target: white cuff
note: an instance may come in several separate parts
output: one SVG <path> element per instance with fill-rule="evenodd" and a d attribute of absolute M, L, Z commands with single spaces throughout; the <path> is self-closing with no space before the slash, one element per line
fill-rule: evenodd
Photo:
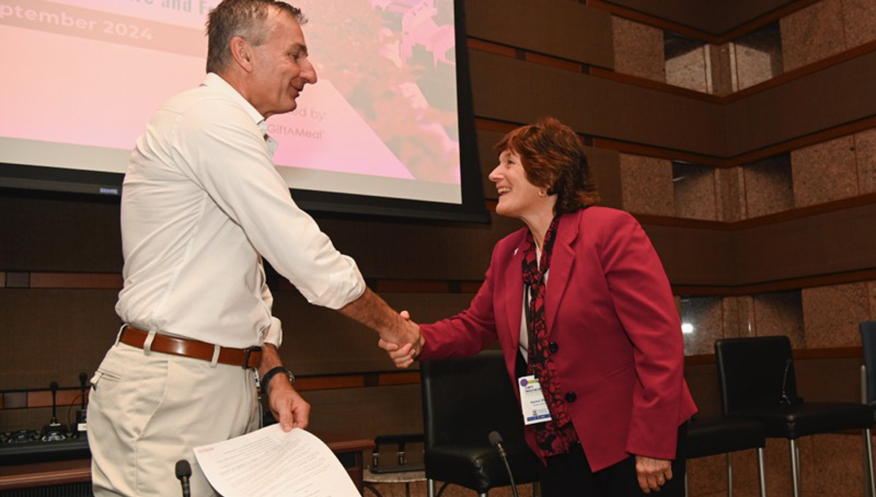
<path fill-rule="evenodd" d="M 264 343 L 268 343 L 274 345 L 278 350 L 282 344 L 283 338 L 283 333 L 281 321 L 275 317 L 271 317 L 271 324 L 266 333 L 264 339 Z"/>
<path fill-rule="evenodd" d="M 328 279 L 329 287 L 322 295 L 307 299 L 309 303 L 336 310 L 341 308 L 361 297 L 364 293 L 366 289 L 365 281 L 354 260 L 347 256 L 342 256 L 349 265 L 345 271 L 330 274 Z"/>

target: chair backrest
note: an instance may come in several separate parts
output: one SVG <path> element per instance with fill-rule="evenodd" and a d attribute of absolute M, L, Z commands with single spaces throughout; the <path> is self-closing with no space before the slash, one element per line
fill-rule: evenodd
<path fill-rule="evenodd" d="M 867 386 L 866 393 L 866 403 L 876 406 L 876 321 L 866 321 L 859 323 L 859 329 L 862 338 L 863 356 L 864 364 L 866 367 L 866 382 Z"/>
<path fill-rule="evenodd" d="M 522 415 L 513 389 L 513 385 L 508 376 L 503 355 L 500 350 L 486 350 L 474 357 L 424 362 L 420 365 L 426 449 L 445 444 L 488 444 L 489 432 L 497 431 L 504 437 L 506 446 L 524 443 Z"/>
<path fill-rule="evenodd" d="M 715 341 L 715 352 L 720 385 L 723 411 L 724 415 L 728 415 L 737 410 L 757 406 L 797 403 L 801 400 L 797 396 L 796 381 L 792 357 L 790 341 L 787 336 L 768 336 L 764 337 L 725 339 Z"/>

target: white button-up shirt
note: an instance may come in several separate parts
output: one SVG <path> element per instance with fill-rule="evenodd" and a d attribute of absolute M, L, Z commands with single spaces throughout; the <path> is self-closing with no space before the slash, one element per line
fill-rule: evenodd
<path fill-rule="evenodd" d="M 265 121 L 255 108 L 218 75 L 210 73 L 201 86 L 172 98 L 155 114 L 133 152 L 124 182 L 121 217 L 124 259 L 124 286 L 115 309 L 123 321 L 138 327 L 239 349 L 268 342 L 279 346 L 283 337 L 280 323 L 271 313 L 273 299 L 265 281 L 262 255 L 313 304 L 337 309 L 357 299 L 366 290 L 364 281 L 353 259 L 339 253 L 313 220 L 294 203 L 287 186 L 272 164 L 273 140 L 267 139 Z"/>

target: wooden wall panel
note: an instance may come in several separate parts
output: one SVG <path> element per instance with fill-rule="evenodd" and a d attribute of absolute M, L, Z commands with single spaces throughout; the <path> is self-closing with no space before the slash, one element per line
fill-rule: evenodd
<path fill-rule="evenodd" d="M 865 205 L 848 209 L 821 214 L 738 231 L 735 242 L 739 272 L 737 284 L 746 284 L 875 268 L 876 264 L 876 231 L 873 226 L 873 221 L 876 217 L 876 205 Z"/>
<path fill-rule="evenodd" d="M 481 167 L 483 188 L 485 198 L 491 200 L 497 200 L 498 196 L 494 185 L 488 178 L 490 172 L 495 168 L 498 163 L 498 157 L 493 148 L 496 143 L 503 137 L 505 133 L 482 130 L 477 130 L 479 156 Z"/>
<path fill-rule="evenodd" d="M 431 222 L 414 220 L 377 220 L 339 219 L 335 216 L 321 216 L 317 214 L 315 218 L 325 232 L 330 235 L 338 248 L 356 259 L 366 278 L 480 280 L 483 276 L 485 260 L 488 264 L 493 245 L 502 237 L 522 227 L 519 221 L 495 216 L 491 225 Z M 122 273 L 118 204 L 95 203 L 75 198 L 24 198 L 17 196 L 0 195 L 0 232 L 4 233 L 4 239 L 0 246 L 0 269 L 7 273 L 35 271 Z M 401 233 L 405 237 L 402 243 L 399 238 Z"/>
<path fill-rule="evenodd" d="M 867 205 L 774 224 L 735 231 L 644 225 L 674 285 L 739 285 L 876 267 L 876 236 L 871 228 L 876 206 Z M 74 381 L 79 371 L 93 371 L 116 332 L 119 321 L 114 312 L 116 290 L 50 290 L 13 288 L 0 290 L 0 322 L 8 343 L 0 353 L 0 357 L 10 368 L 2 388 L 36 388 L 58 376 Z M 445 281 L 449 280 L 480 281 L 486 271 L 493 246 L 501 231 L 509 232 L 521 226 L 515 221 L 496 217 L 496 227 L 410 224 L 371 221 L 323 220 L 339 247 L 348 246 L 369 277 Z M 288 345 L 283 349 L 289 360 L 307 374 L 317 374 L 388 370 L 393 369 L 375 345 L 375 335 L 331 311 L 307 305 L 295 290 L 277 291 L 276 313 L 286 322 Z M 473 294 L 398 293 L 384 295 L 393 306 L 410 309 L 416 320 L 432 321 L 465 309 Z M 88 204 L 70 208 L 81 215 L 92 212 Z M 407 245 L 389 242 L 401 232 Z M 33 253 L 46 249 L 38 244 L 25 248 Z M 73 244 L 83 243 L 73 235 Z"/>
<path fill-rule="evenodd" d="M 437 223 L 414 221 L 318 219 L 320 226 L 332 239 L 337 248 L 355 258 L 366 278 L 446 280 L 481 280 L 492 253 L 492 248 L 498 240 L 523 226 L 520 221 L 493 215 L 491 225 Z"/>
<path fill-rule="evenodd" d="M 468 0 L 465 5 L 467 32 L 470 36 L 554 56 L 608 68 L 613 68 L 613 51 L 611 17 L 608 13 L 587 7 L 582 4 L 565 0 L 550 0 L 535 2 L 524 0 Z"/>
<path fill-rule="evenodd" d="M 377 435 L 412 433 L 423 433 L 421 395 L 419 385 L 412 385 L 304 392 L 304 397 L 312 405 L 310 431 L 317 434 L 326 433 L 338 433 L 355 438 L 372 438 Z M 421 456 L 410 455 L 411 460 L 420 460 Z"/>
<path fill-rule="evenodd" d="M 876 52 L 866 54 L 727 104 L 707 102 L 668 93 L 477 51 L 471 53 L 472 84 L 476 114 L 481 117 L 518 123 L 530 123 L 545 115 L 552 115 L 567 123 L 582 134 L 714 157 L 729 158 L 868 118 L 876 116 L 876 93 L 870 90 L 876 86 Z M 482 154 L 489 150 L 481 147 Z"/>
<path fill-rule="evenodd" d="M 532 122 L 543 115 L 553 115 L 580 133 L 714 156 L 725 156 L 725 132 L 722 105 L 688 98 L 655 90 L 635 86 L 482 52 L 472 51 L 470 59 L 475 112 L 477 116 L 518 123 Z"/>
<path fill-rule="evenodd" d="M 733 248 L 733 233 L 728 231 L 652 225 L 644 224 L 643 227 L 650 238 L 662 262 L 672 285 L 731 285 L 735 283 L 737 270 Z"/>
<path fill-rule="evenodd" d="M 859 357 L 850 358 L 833 358 L 794 360 L 798 386 L 798 395 L 810 402 L 860 402 L 860 390 L 861 386 L 860 375 L 860 368 L 863 360 Z"/>
<path fill-rule="evenodd" d="M 76 271 L 121 272 L 122 262 L 118 199 L 65 195 L 57 195 L 32 192 L 1 190 L 0 195 L 0 269 L 26 271 Z"/>
<path fill-rule="evenodd" d="M 311 422 L 308 430 L 319 435 L 328 433 L 347 436 L 353 439 L 368 439 L 380 434 L 421 433 L 423 429 L 421 396 L 419 384 L 360 388 L 303 392 L 303 397 L 312 405 Z M 0 431 L 10 431 L 20 429 L 39 429 L 51 420 L 51 408 L 13 409 L 0 410 Z M 68 424 L 75 421 L 75 406 L 72 411 L 68 406 L 58 406 L 58 418 L 61 423 Z"/>
<path fill-rule="evenodd" d="M 738 155 L 876 115 L 876 59 L 876 53 L 869 53 L 861 56 L 753 95 L 727 105 L 726 111 L 727 145 L 727 156 Z"/>
<path fill-rule="evenodd" d="M 117 294 L 116 290 L 50 290 L 0 289 L 0 333 L 3 345 L 0 349 L 0 362 L 3 366 L 0 376 L 0 389 L 47 388 L 52 380 L 57 380 L 61 386 L 77 386 L 79 372 L 91 373 L 95 371 L 106 351 L 114 341 L 120 322 L 114 311 Z"/>
<path fill-rule="evenodd" d="M 12 431 L 22 429 L 40 429 L 49 423 L 51 419 L 51 408 L 38 408 L 34 409 L 8 409 L 0 410 L 0 431 Z M 61 423 L 66 424 L 75 423 L 75 407 L 71 410 L 68 405 L 58 409 L 58 419 Z"/>
<path fill-rule="evenodd" d="M 376 333 L 332 310 L 308 305 L 296 291 L 275 292 L 274 314 L 283 321 L 284 344 L 280 351 L 284 361 L 296 374 L 303 375 L 335 374 L 380 371 L 397 371 L 384 351 L 377 346 L 378 337 Z M 414 321 L 428 323 L 454 315 L 468 307 L 474 294 L 385 293 L 381 296 L 393 307 L 400 310 L 405 309 L 409 311 Z M 489 261 L 484 261 L 485 271 Z"/>
<path fill-rule="evenodd" d="M 618 5 L 647 14 L 651 16 L 691 27 L 715 35 L 721 34 L 766 14 L 771 11 L 793 2 L 793 0 L 723 0 L 719 1 L 685 0 L 664 0 L 657 2 L 650 0 L 606 0 L 606 2 Z"/>

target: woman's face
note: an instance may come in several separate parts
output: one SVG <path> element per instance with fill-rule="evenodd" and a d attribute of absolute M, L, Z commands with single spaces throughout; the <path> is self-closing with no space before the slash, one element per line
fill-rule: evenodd
<path fill-rule="evenodd" d="M 489 178 L 496 186 L 498 194 L 498 203 L 496 209 L 497 214 L 509 217 L 524 219 L 529 215 L 536 214 L 545 206 L 545 197 L 538 194 L 545 189 L 532 185 L 528 180 L 519 155 L 512 150 L 508 149 L 500 153 L 498 166 L 489 174 Z"/>

